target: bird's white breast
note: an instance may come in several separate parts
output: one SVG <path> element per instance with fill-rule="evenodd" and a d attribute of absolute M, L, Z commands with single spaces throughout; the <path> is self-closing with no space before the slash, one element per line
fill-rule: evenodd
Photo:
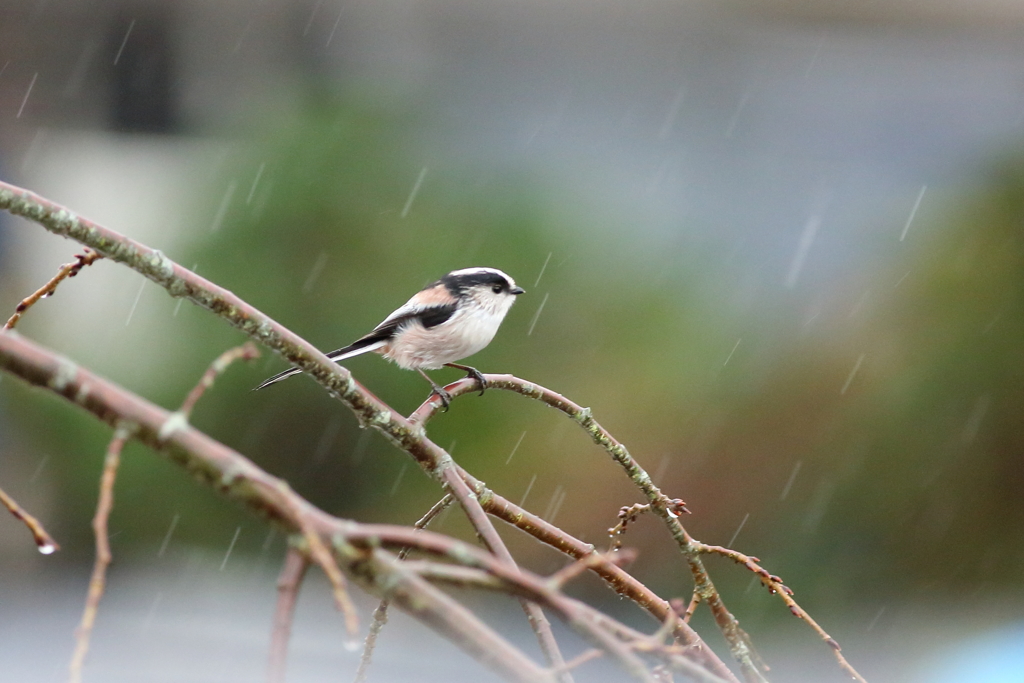
<path fill-rule="evenodd" d="M 438 369 L 446 363 L 455 362 L 478 352 L 487 346 L 495 335 L 507 311 L 507 307 L 502 307 L 498 310 L 488 307 L 461 308 L 447 321 L 429 329 L 416 322 L 404 328 L 381 350 L 384 357 L 407 369 Z"/>

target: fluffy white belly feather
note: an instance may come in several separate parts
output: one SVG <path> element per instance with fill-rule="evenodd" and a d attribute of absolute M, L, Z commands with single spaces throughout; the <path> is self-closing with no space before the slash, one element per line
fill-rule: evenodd
<path fill-rule="evenodd" d="M 492 312 L 479 309 L 472 313 L 463 308 L 444 323 L 428 329 L 418 322 L 412 323 L 379 349 L 378 353 L 405 369 L 439 369 L 446 363 L 455 362 L 479 352 L 488 345 L 495 335 L 503 317 Z"/>

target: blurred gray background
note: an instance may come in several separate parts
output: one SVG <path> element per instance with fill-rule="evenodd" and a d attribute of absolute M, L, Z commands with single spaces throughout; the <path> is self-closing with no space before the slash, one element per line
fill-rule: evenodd
<path fill-rule="evenodd" d="M 589 405 L 670 494 L 688 501 L 693 536 L 759 556 L 840 643 L 851 662 L 871 681 L 1023 681 L 1024 445 L 1024 153 L 1024 8 L 1013 2 L 562 2 L 491 0 L 134 2 L 0 2 L 0 175 L 156 248 L 239 295 L 327 351 L 361 335 L 425 283 L 454 268 L 486 264 L 508 271 L 527 289 L 491 346 L 469 362 L 486 372 L 512 372 Z M 142 447 L 128 447 L 111 520 L 114 561 L 85 673 L 88 681 L 261 681 L 283 540 Z M 0 382 L 0 485 L 47 525 L 64 549 L 44 558 L 13 518 L 0 523 L 0 679 L 63 681 L 92 561 L 91 517 L 108 430 L 53 399 L 5 377 Z M 411 524 L 441 493 L 397 452 L 302 377 L 254 395 L 249 389 L 285 364 L 267 356 L 250 366 L 232 368 L 198 406 L 193 421 L 335 515 Z M 175 408 L 217 353 L 242 340 L 237 332 L 122 268 L 100 261 L 30 312 L 18 329 L 163 406 Z M 619 507 L 640 501 L 621 473 L 572 423 L 517 396 L 494 392 L 462 399 L 430 427 L 434 439 L 496 490 L 599 546 Z M 712 576 L 779 681 L 844 681 L 825 646 L 737 566 L 711 560 Z M 371 680 L 477 681 L 490 674 L 427 631 L 397 614 L 385 634 Z M 297 616 L 291 680 L 348 680 L 356 665 L 321 579 L 312 577 Z M 7 215 L 0 216 L 0 310 L 10 310 L 73 255 L 77 247 Z M 689 597 L 692 584 L 660 525 L 644 519 L 625 538 L 641 552 L 633 573 L 664 595 Z M 347 365 L 362 383 L 404 413 L 426 398 L 422 378 L 366 356 Z M 527 649 L 534 647 L 515 603 L 474 595 L 467 598 Z M 571 591 L 646 630 L 656 626 L 588 579 Z M 508 544 L 534 571 L 553 572 L 563 560 L 510 529 Z M 696 626 L 723 657 L 727 652 L 703 609 Z M 617 674 L 595 663 L 579 679 L 616 680 Z M 454 512 L 437 528 L 467 535 Z M 365 625 L 374 601 L 359 600 Z"/>

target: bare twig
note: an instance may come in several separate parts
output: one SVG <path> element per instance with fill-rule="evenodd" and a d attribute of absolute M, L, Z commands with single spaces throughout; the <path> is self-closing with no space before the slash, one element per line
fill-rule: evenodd
<path fill-rule="evenodd" d="M 59 546 L 37 519 L 26 511 L 12 498 L 0 488 L 0 501 L 14 517 L 22 521 L 32 534 L 39 551 L 46 556 L 58 550 Z"/>
<path fill-rule="evenodd" d="M 842 654 L 840 645 L 794 600 L 792 590 L 783 583 L 781 578 L 771 574 L 759 565 L 760 560 L 756 557 L 746 555 L 740 552 L 719 546 L 704 544 L 697 541 L 692 541 L 700 552 L 706 554 L 717 554 L 728 558 L 754 572 L 770 593 L 779 595 L 793 615 L 805 621 L 831 649 L 840 667 L 853 679 L 862 683 L 866 683 L 865 679 L 852 667 Z"/>
<path fill-rule="evenodd" d="M 42 287 L 20 302 L 17 306 L 15 312 L 8 320 L 4 326 L 5 330 L 13 329 L 25 312 L 38 301 L 54 294 L 59 283 L 66 278 L 75 276 L 84 267 L 93 263 L 102 257 L 99 253 L 86 249 L 85 253 L 75 255 L 76 261 L 62 265 L 55 276 Z"/>
<path fill-rule="evenodd" d="M 106 570 L 111 561 L 111 555 L 107 525 L 113 505 L 113 490 L 122 449 L 131 435 L 131 430 L 125 426 L 118 426 L 107 450 L 105 458 L 96 513 L 92 524 L 96 539 L 96 556 L 87 594 L 86 603 L 79 626 L 75 634 L 76 644 L 69 668 L 69 683 L 80 683 L 82 679 L 82 668 L 89 649 L 90 639 L 100 601 L 104 593 Z"/>
<path fill-rule="evenodd" d="M 388 610 L 390 603 L 388 599 L 383 599 L 374 611 L 358 668 L 354 678 L 355 683 L 364 683 L 366 679 L 376 644 L 380 634 L 387 622 Z M 451 494 L 446 494 L 436 503 L 412 526 L 416 529 L 424 529 L 442 512 L 449 507 L 454 500 Z M 405 560 L 412 547 L 405 547 L 397 555 L 399 561 Z"/>
<path fill-rule="evenodd" d="M 355 638 L 358 633 L 358 615 L 347 589 L 347 583 L 336 561 L 306 517 L 300 509 L 295 509 L 295 516 L 307 546 L 307 552 L 309 556 L 324 572 L 332 587 L 332 594 L 336 606 L 343 616 L 349 638 Z M 282 499 L 290 505 L 294 498 L 290 488 L 284 481 L 279 484 L 283 494 Z"/>
<path fill-rule="evenodd" d="M 241 359 L 249 361 L 259 357 L 260 353 L 257 347 L 250 342 L 246 343 L 228 350 L 221 354 L 210 366 L 186 398 L 179 410 L 188 420 L 195 405 L 208 388 L 212 386 L 216 378 L 221 374 L 235 361 Z"/>
<path fill-rule="evenodd" d="M 581 558 L 557 571 L 548 578 L 549 585 L 557 589 L 563 588 L 565 584 L 586 572 L 600 565 L 608 564 L 614 566 L 619 566 L 633 562 L 637 554 L 635 550 L 626 549 L 613 554 L 592 553 Z"/>
<path fill-rule="evenodd" d="M 289 546 L 283 567 L 277 583 L 278 599 L 274 617 L 269 653 L 268 670 L 268 683 L 284 683 L 285 679 L 288 646 L 298 593 L 309 566 L 309 561 L 303 553 L 293 546 Z"/>
<path fill-rule="evenodd" d="M 640 515 L 651 510 L 651 504 L 635 504 L 631 506 L 623 506 L 619 511 L 617 515 L 619 522 L 613 527 L 608 530 L 609 536 L 613 539 L 609 550 L 616 551 L 622 547 L 622 536 L 624 536 L 627 529 L 628 525 L 636 521 Z M 678 514 L 689 514 L 690 512 L 685 506 L 685 502 L 680 499 L 674 499 L 670 502 L 674 505 L 674 511 Z"/>
<path fill-rule="evenodd" d="M 701 597 L 699 592 L 695 590 L 688 605 L 687 606 L 683 615 L 683 620 L 688 623 L 692 617 L 701 601 Z"/>

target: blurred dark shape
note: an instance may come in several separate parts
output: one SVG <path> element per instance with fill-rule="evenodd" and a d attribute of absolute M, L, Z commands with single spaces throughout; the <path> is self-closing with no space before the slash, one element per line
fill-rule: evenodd
<path fill-rule="evenodd" d="M 135 7 L 118 12 L 110 25 L 108 36 L 109 54 L 114 55 L 111 68 L 111 126 L 115 131 L 138 133 L 173 133 L 178 127 L 174 81 L 175 68 L 172 37 L 173 17 L 169 5 L 155 5 L 144 7 Z"/>

